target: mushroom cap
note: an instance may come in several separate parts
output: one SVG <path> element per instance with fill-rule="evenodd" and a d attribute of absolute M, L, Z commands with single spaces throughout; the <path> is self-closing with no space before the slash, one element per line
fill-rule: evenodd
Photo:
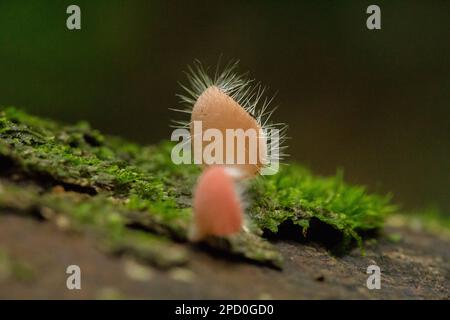
<path fill-rule="evenodd" d="M 223 160 L 222 164 L 235 168 L 243 172 L 243 178 L 249 178 L 258 174 L 265 162 L 267 149 L 267 143 L 262 129 L 257 120 L 250 115 L 247 111 L 232 98 L 215 86 L 211 86 L 204 91 L 198 98 L 194 105 L 191 115 L 191 135 L 194 149 L 199 140 L 195 139 L 193 125 L 195 121 L 202 121 L 202 132 L 208 129 L 217 129 L 222 133 L 223 141 Z M 249 129 L 254 130 L 253 148 L 249 138 L 244 135 L 244 149 L 239 150 L 238 140 L 234 137 L 227 138 L 227 129 L 242 129 L 245 133 Z M 245 160 L 238 163 L 238 153 L 244 154 Z M 208 145 L 212 141 L 202 141 L 202 151 Z M 227 143 L 233 143 L 234 148 L 227 148 Z M 227 163 L 225 159 L 233 159 L 233 163 Z M 204 166 L 208 166 L 203 160 Z"/>
<path fill-rule="evenodd" d="M 200 240 L 207 236 L 224 236 L 236 233 L 241 230 L 243 222 L 243 211 L 241 202 L 239 196 L 236 191 L 235 184 L 232 175 L 228 174 L 226 166 L 210 166 L 204 171 L 200 177 L 195 191 L 193 207 L 194 211 L 194 228 L 191 234 L 191 240 Z"/>

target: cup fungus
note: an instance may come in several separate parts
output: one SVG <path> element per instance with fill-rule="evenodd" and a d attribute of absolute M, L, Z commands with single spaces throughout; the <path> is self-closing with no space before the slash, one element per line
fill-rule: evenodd
<path fill-rule="evenodd" d="M 199 179 L 194 194 L 194 200 L 193 204 L 194 214 L 194 219 L 189 237 L 191 241 L 197 241 L 209 236 L 225 236 L 231 234 L 237 233 L 242 229 L 243 223 L 243 205 L 236 187 L 233 175 L 226 166 L 210 166 L 204 170 Z"/>
<path fill-rule="evenodd" d="M 190 120 L 175 122 L 177 128 L 189 129 L 191 146 L 195 149 L 199 144 L 203 148 L 211 143 L 211 141 L 195 138 L 200 133 L 203 137 L 203 132 L 196 133 L 194 129 L 195 123 L 201 122 L 203 131 L 211 129 L 221 133 L 222 141 L 220 148 L 223 159 L 221 163 L 208 163 L 202 162 L 205 170 L 199 179 L 194 196 L 194 224 L 191 240 L 199 240 L 208 235 L 223 236 L 239 232 L 243 226 L 243 205 L 237 190 L 239 181 L 257 176 L 266 165 L 272 161 L 279 161 L 283 156 L 286 125 L 269 123 L 269 119 L 274 110 L 267 110 L 273 98 L 263 98 L 265 88 L 242 75 L 235 73 L 238 62 L 234 62 L 227 65 L 222 73 L 218 73 L 218 67 L 212 79 L 198 61 L 193 68 L 189 67 L 188 78 L 189 86 L 182 86 L 186 93 L 178 95 L 186 109 L 174 110 L 190 114 Z M 276 144 L 268 143 L 266 132 L 275 129 L 278 133 L 278 140 Z M 237 136 L 227 134 L 230 129 L 244 134 L 244 140 L 237 144 Z M 239 153 L 244 155 L 239 160 Z"/>

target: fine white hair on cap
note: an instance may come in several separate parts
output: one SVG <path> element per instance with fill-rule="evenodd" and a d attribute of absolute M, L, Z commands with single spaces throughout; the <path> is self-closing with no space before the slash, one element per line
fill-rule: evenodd
<path fill-rule="evenodd" d="M 171 109 L 176 111 L 189 114 L 191 119 L 184 121 L 173 121 L 173 127 L 178 128 L 192 129 L 192 123 L 200 118 L 204 120 L 209 120 L 206 116 L 217 117 L 210 121 L 211 126 L 220 130 L 241 128 L 245 130 L 249 128 L 260 130 L 263 134 L 258 134 L 258 145 L 267 151 L 271 151 L 263 161 L 258 160 L 258 164 L 240 166 L 243 170 L 243 176 L 255 176 L 265 164 L 282 160 L 286 155 L 285 148 L 287 125 L 283 123 L 271 123 L 270 118 L 276 108 L 270 108 L 273 97 L 265 97 L 266 88 L 253 79 L 247 78 L 247 73 L 241 74 L 236 72 L 239 61 L 231 61 L 220 72 L 220 64 L 218 64 L 212 77 L 208 73 L 209 68 L 205 69 L 199 61 L 195 61 L 192 67 L 188 65 L 187 77 L 188 81 L 187 85 L 180 84 L 184 92 L 178 95 L 183 109 Z M 278 141 L 266 141 L 264 133 L 276 128 L 279 134 Z M 223 113 L 228 108 L 230 113 L 228 117 Z M 217 112 L 210 112 L 217 106 Z M 220 112 L 221 117 L 216 116 Z"/>

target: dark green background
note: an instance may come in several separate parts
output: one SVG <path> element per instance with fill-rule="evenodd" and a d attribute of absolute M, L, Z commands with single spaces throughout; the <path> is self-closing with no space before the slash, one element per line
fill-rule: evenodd
<path fill-rule="evenodd" d="M 435 204 L 450 212 L 450 1 L 254 1 L 217 3 L 212 1 L 4 1 L 0 1 L 0 104 L 20 106 L 33 113 L 72 122 L 85 119 L 105 132 L 122 135 L 141 143 L 153 143 L 170 136 L 169 120 L 175 115 L 167 109 L 177 105 L 178 81 L 185 80 L 182 71 L 196 58 L 213 66 L 222 53 L 224 60 L 240 58 L 242 71 L 250 71 L 252 76 L 279 92 L 276 101 L 281 106 L 273 118 L 290 124 L 290 157 L 306 164 L 319 174 L 333 174 L 338 166 L 344 168 L 348 180 L 368 185 L 371 190 L 394 193 L 396 201 L 408 208 L 419 208 Z M 382 30 L 370 31 L 365 27 L 366 9 L 369 4 L 379 4 L 382 11 Z M 82 31 L 66 30 L 66 7 L 77 3 L 82 9 Z"/>

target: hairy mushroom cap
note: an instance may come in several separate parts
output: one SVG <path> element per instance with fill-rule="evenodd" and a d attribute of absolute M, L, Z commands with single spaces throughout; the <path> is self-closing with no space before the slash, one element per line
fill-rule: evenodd
<path fill-rule="evenodd" d="M 211 86 L 204 91 L 199 97 L 195 103 L 191 115 L 191 136 L 194 136 L 193 121 L 201 121 L 203 132 L 209 129 L 216 129 L 220 131 L 222 135 L 222 164 L 226 164 L 231 167 L 239 169 L 243 173 L 243 177 L 252 177 L 256 175 L 264 165 L 267 146 L 263 131 L 255 118 L 254 118 L 241 106 L 232 98 L 215 86 Z M 212 142 L 208 141 L 200 140 L 202 144 L 202 149 Z M 192 137 L 193 146 L 195 149 L 197 140 Z M 227 134 L 226 130 L 233 130 L 231 135 Z M 226 163 L 227 159 L 231 159 L 233 163 Z M 242 157 L 239 163 L 239 156 Z M 241 145 L 239 141 L 244 142 Z"/>
<path fill-rule="evenodd" d="M 191 129 L 190 143 L 194 151 L 194 159 L 197 150 L 202 150 L 212 145 L 213 141 L 204 141 L 196 138 L 202 134 L 193 131 L 194 121 L 202 121 L 202 133 L 209 129 L 217 129 L 222 135 L 222 163 L 235 168 L 242 172 L 241 178 L 250 178 L 256 176 L 265 168 L 271 170 L 269 163 L 277 163 L 285 157 L 285 146 L 287 125 L 280 123 L 273 123 L 270 119 L 275 108 L 270 107 L 273 98 L 265 97 L 265 87 L 251 79 L 247 78 L 245 74 L 235 73 L 239 61 L 231 62 L 220 72 L 218 64 L 213 78 L 203 67 L 201 63 L 197 61 L 193 67 L 188 66 L 189 73 L 187 71 L 188 85 L 181 85 L 185 92 L 178 95 L 183 108 L 173 110 L 190 115 L 190 120 L 173 120 L 173 127 L 181 129 Z M 250 146 L 250 139 L 244 134 L 244 147 L 237 142 L 238 138 L 234 139 L 234 148 L 225 146 L 233 141 L 227 141 L 226 129 L 243 130 L 245 134 L 250 129 L 256 133 L 256 139 L 252 137 L 252 142 L 257 144 L 256 148 Z M 205 166 L 219 164 L 214 161 L 205 161 L 203 153 L 201 161 Z M 275 140 L 272 139 L 274 130 L 276 131 Z M 234 155 L 227 158 L 227 153 Z M 217 150 L 212 147 L 208 150 Z"/>

